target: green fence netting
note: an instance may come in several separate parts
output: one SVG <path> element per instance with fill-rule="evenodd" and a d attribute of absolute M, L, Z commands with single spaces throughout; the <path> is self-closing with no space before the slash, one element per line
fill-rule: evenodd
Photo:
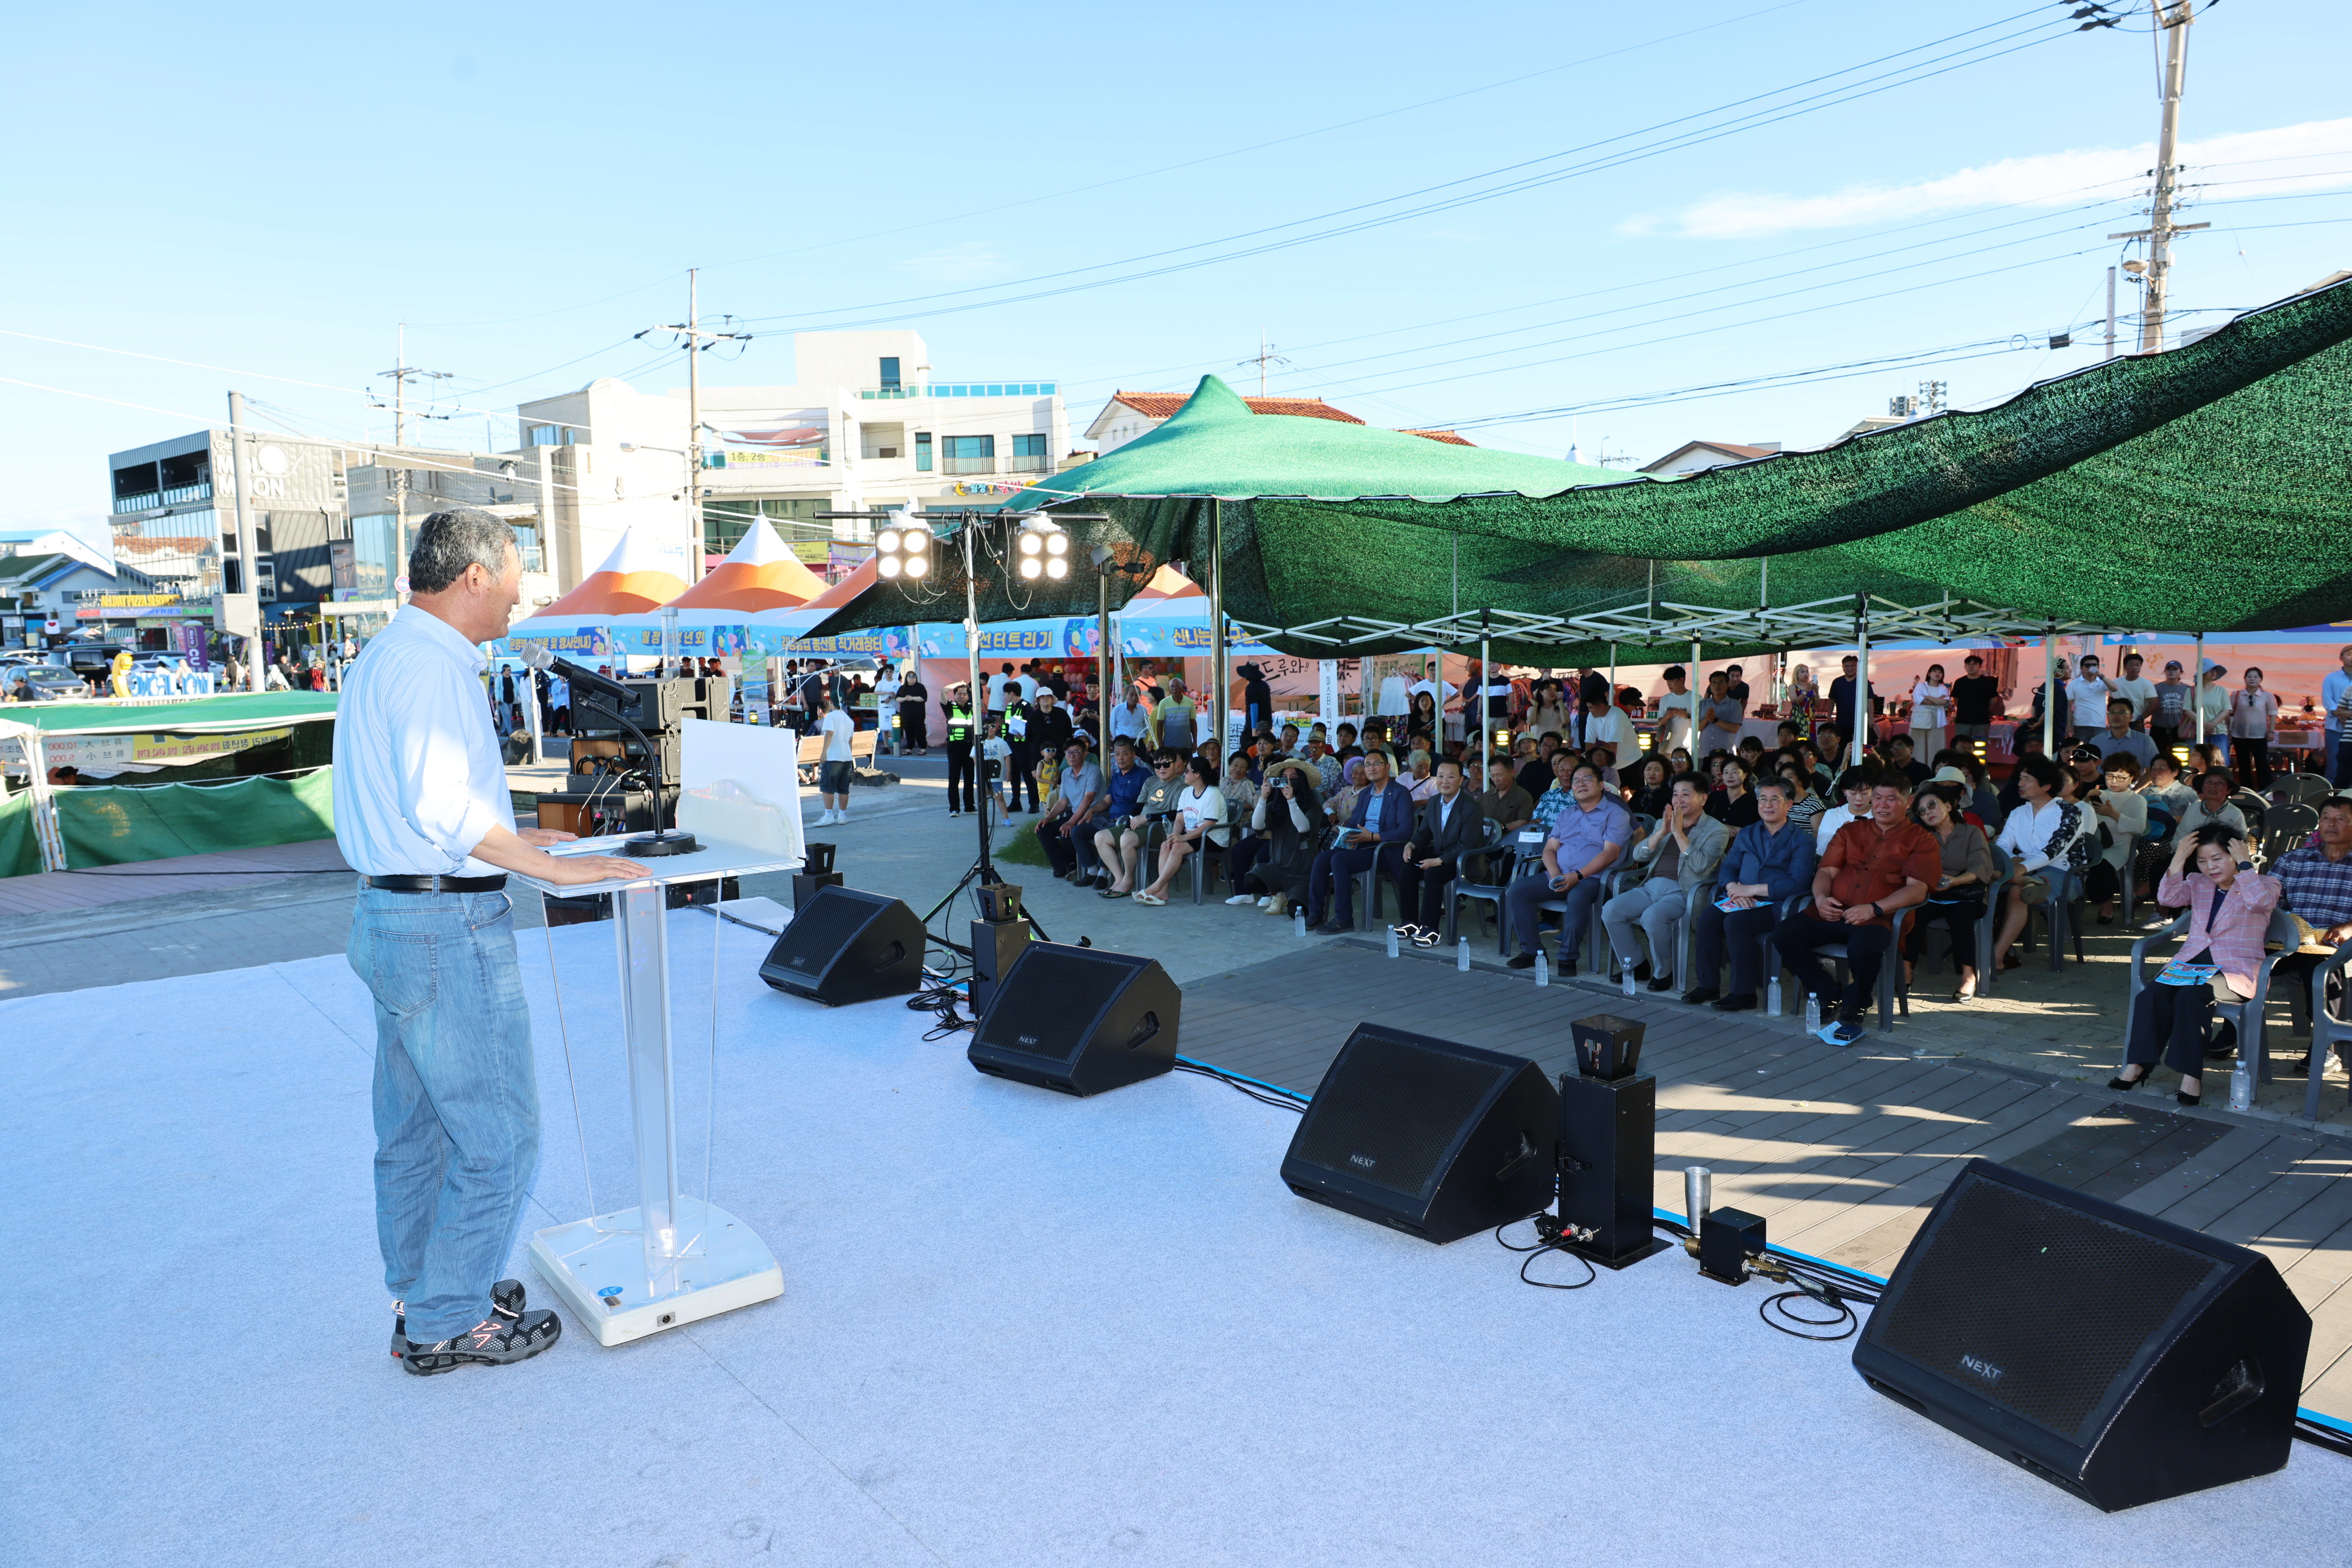
<path fill-rule="evenodd" d="M 58 824 L 69 867 L 82 868 L 310 840 L 332 836 L 331 768 L 320 768 L 291 778 L 251 777 L 216 784 L 166 784 L 132 787 L 67 787 L 56 791 Z M 28 869 L 39 870 L 37 853 Z"/>
<path fill-rule="evenodd" d="M 1222 562 L 1227 615 L 1260 627 L 1302 627 L 1344 616 L 1412 625 L 1481 606 L 1555 616 L 1623 606 L 1656 597 L 1734 610 L 1758 606 L 1756 557 L 1771 560 L 1769 603 L 1783 605 L 1867 591 L 1916 605 L 1947 595 L 2053 619 L 2226 633 L 2352 617 L 2352 561 L 2338 542 L 2352 513 L 2352 282 L 2251 312 L 2201 341 L 2161 354 L 2127 357 L 2032 387 L 1994 408 L 1945 416 L 1676 480 L 1594 482 L 1599 471 L 1319 420 L 1257 416 L 1213 377 L 1167 425 L 1105 458 L 1059 475 L 1010 504 L 1108 514 L 1108 521 L 1072 524 L 1080 568 L 1063 583 L 1021 581 L 992 562 L 980 574 L 982 620 L 1090 615 L 1098 593 L 1085 552 L 1101 542 L 1124 563 Z M 809 635 L 902 622 L 919 610 L 904 586 L 880 584 Z M 942 551 L 922 595 L 960 611 L 964 585 L 955 552 Z M 1275 635 L 1276 647 L 1311 656 L 1331 647 Z M 1115 606 L 1140 580 L 1114 578 Z M 1541 663 L 1577 656 L 1551 643 Z"/>
<path fill-rule="evenodd" d="M 32 795 L 27 791 L 19 791 L 0 800 L 0 878 L 40 872 L 43 868 L 37 841 L 35 834 Z"/>

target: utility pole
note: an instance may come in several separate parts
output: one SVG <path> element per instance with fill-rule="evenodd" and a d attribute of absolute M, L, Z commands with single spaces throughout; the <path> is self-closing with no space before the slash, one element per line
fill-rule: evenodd
<path fill-rule="evenodd" d="M 698 353 L 719 342 L 750 342 L 753 334 L 729 331 L 707 332 L 698 328 L 698 268 L 689 268 L 689 309 L 686 321 L 650 327 L 635 335 L 638 340 L 658 330 L 677 333 L 683 338 L 688 370 L 689 423 L 686 485 L 688 527 L 688 582 L 698 582 L 702 576 L 703 547 L 699 500 L 703 427 L 699 414 Z"/>
<path fill-rule="evenodd" d="M 2149 0 L 2152 17 L 2166 36 L 2166 55 L 2160 89 L 2161 109 L 2158 159 L 2148 228 L 2111 235 L 2108 238 L 2147 238 L 2149 255 L 2146 265 L 2138 353 L 2148 353 L 2161 351 L 2168 287 L 2170 239 L 2175 234 L 2210 226 L 2206 223 L 2181 225 L 2171 220 L 2179 197 L 2177 151 L 2179 110 L 2184 86 L 2188 28 L 2193 23 L 2193 0 Z"/>
<path fill-rule="evenodd" d="M 262 640 L 258 633 L 259 601 L 257 591 L 257 561 L 255 534 L 248 500 L 242 393 L 229 391 L 228 397 L 236 526 L 240 570 L 239 593 L 253 595 L 256 610 L 256 634 L 248 639 L 246 658 L 247 690 L 257 692 L 263 690 Z"/>
<path fill-rule="evenodd" d="M 406 365 L 404 322 L 398 326 L 396 366 L 378 376 L 394 380 L 395 452 L 402 452 L 405 446 L 405 385 L 410 379 L 429 380 L 451 379 L 452 373 L 427 371 Z M 393 561 L 389 563 L 390 585 L 396 599 L 398 580 L 404 575 L 408 554 L 405 499 L 408 488 L 408 472 L 404 460 L 398 461 L 392 474 L 395 502 L 395 532 Z"/>
<path fill-rule="evenodd" d="M 1259 353 L 1255 356 L 1237 363 L 1237 369 L 1254 364 L 1257 365 L 1260 384 L 1259 394 L 1262 398 L 1267 395 L 1267 368 L 1274 363 L 1291 364 L 1289 360 L 1274 353 L 1273 346 L 1267 342 L 1265 330 L 1261 327 Z"/>

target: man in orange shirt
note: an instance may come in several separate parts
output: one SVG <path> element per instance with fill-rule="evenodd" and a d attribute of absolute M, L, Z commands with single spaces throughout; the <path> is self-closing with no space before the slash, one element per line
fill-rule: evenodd
<path fill-rule="evenodd" d="M 1821 858 L 1812 882 L 1813 909 L 1792 916 L 1775 930 L 1773 942 L 1808 994 L 1825 999 L 1832 994 L 1833 982 L 1815 948 L 1844 943 L 1851 979 L 1821 1037 L 1832 1044 L 1850 1047 L 1863 1037 L 1862 1017 L 1875 991 L 1879 969 L 1893 941 L 1893 914 L 1922 903 L 1941 876 L 1940 851 L 1933 834 L 1908 817 L 1912 784 L 1902 773 L 1883 774 L 1873 787 L 1869 817 L 1842 826 Z"/>

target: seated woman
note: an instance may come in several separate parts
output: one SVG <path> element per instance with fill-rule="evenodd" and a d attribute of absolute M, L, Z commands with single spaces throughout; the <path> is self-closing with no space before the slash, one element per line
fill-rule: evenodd
<path fill-rule="evenodd" d="M 1941 921 L 1949 932 L 1952 960 L 1960 978 L 1951 999 L 1958 1003 L 1976 996 L 1979 981 L 1975 962 L 1976 925 L 1985 913 L 1985 893 L 1998 873 L 1983 829 L 1962 819 L 1963 785 L 1940 781 L 1925 786 L 1914 800 L 1913 814 L 1937 838 L 1940 856 L 1940 878 L 1907 927 L 1905 937 L 1904 971 L 1907 990 L 1915 965 L 1924 952 L 1927 927 Z"/>
<path fill-rule="evenodd" d="M 2184 1107 L 2200 1103 L 2207 1026 L 2214 1003 L 2237 1003 L 2252 996 L 2270 917 L 2283 895 L 2279 879 L 2254 872 L 2248 841 L 2218 823 L 2181 835 L 2158 893 L 2161 903 L 2189 910 L 2189 927 L 2178 955 L 2140 994 L 2127 1041 L 2126 1065 L 2108 1087 L 2126 1090 L 2144 1082 L 2158 1059 L 2182 1075 L 2176 1099 Z M 2184 870 L 2194 854 L 2194 869 Z"/>
<path fill-rule="evenodd" d="M 2085 878 L 2085 897 L 2098 908 L 2097 924 L 2112 925 L 2126 877 L 2133 875 L 2133 843 L 2148 829 L 2147 797 L 2137 792 L 2138 767 L 2130 753 L 2118 750 L 2103 759 L 2103 785 L 2090 792 L 2086 801 L 2095 819 L 2091 830 L 2104 838 Z"/>
<path fill-rule="evenodd" d="M 1165 905 L 1168 890 L 1187 856 L 1214 847 L 1223 849 L 1228 837 L 1225 797 L 1218 787 L 1219 769 L 1213 760 L 1195 755 L 1186 763 L 1184 788 L 1176 796 L 1174 819 L 1160 849 L 1160 872 L 1150 885 L 1134 893 L 1135 901 L 1149 906 Z"/>
<path fill-rule="evenodd" d="M 1278 761 L 1270 767 L 1249 819 L 1251 830 L 1264 840 L 1237 891 L 1244 893 L 1256 888 L 1259 906 L 1270 915 L 1284 915 L 1292 905 L 1305 906 L 1309 874 L 1329 820 L 1318 794 L 1316 770 L 1304 763 Z"/>
<path fill-rule="evenodd" d="M 1722 760 L 1718 774 L 1720 786 L 1707 797 L 1705 807 L 1706 814 L 1724 823 L 1734 832 L 1759 820 L 1759 810 L 1749 787 L 1750 764 L 1738 756 L 1725 755 Z"/>
<path fill-rule="evenodd" d="M 1635 815 L 1662 819 L 1669 799 L 1672 770 L 1664 758 L 1653 753 L 1644 757 L 1640 767 L 1637 784 L 1628 803 Z"/>

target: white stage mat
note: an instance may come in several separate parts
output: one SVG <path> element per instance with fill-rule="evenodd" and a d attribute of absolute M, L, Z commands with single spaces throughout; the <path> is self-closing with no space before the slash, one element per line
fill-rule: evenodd
<path fill-rule="evenodd" d="M 16 1261 L 0 1303 L 0 1559 L 37 1565 L 851 1564 L 1658 1564 L 1901 1561 L 1914 1564 L 2342 1563 L 2346 1463 L 2303 1446 L 2281 1475 L 2107 1518 L 1866 1391 L 1839 1347 L 1779 1336 L 1756 1320 L 1764 1288 L 1707 1284 L 1675 1252 L 1567 1295 L 1520 1285 L 1515 1258 L 1481 1237 L 1440 1249 L 1295 1199 L 1276 1177 L 1294 1118 L 1199 1077 L 1173 1076 L 1084 1102 L 980 1076 L 898 1001 L 831 1012 L 768 991 L 754 973 L 765 940 L 729 926 L 719 958 L 716 1200 L 754 1226 L 782 1261 L 783 1299 L 612 1351 L 576 1330 L 533 1363 L 414 1379 L 391 1361 L 370 1202 L 369 1002 L 340 958 L 0 1003 L 0 1155 Z M 608 925 L 555 932 L 602 1205 L 625 1204 L 626 1135 Z M 544 1152 L 532 1227 L 589 1213 L 540 932 L 521 944 L 539 1026 Z M 713 921 L 679 910 L 674 923 L 683 1177 L 700 1185 Z"/>

